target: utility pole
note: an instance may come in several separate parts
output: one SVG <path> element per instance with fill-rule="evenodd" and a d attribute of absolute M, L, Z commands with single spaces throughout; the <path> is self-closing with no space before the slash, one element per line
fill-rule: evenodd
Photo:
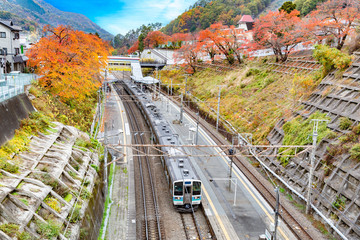
<path fill-rule="evenodd" d="M 318 128 L 319 122 L 326 122 L 329 120 L 313 119 L 312 122 L 314 122 L 313 131 L 313 146 L 310 158 L 310 167 L 308 185 L 307 201 L 306 208 L 306 214 L 308 214 L 310 213 L 311 205 L 311 201 L 312 183 L 314 170 L 315 160 L 315 154 L 317 142 L 318 132 Z"/>
<path fill-rule="evenodd" d="M 198 139 L 199 125 L 199 121 L 200 115 L 198 110 L 197 115 L 197 119 L 196 128 L 196 132 L 195 145 L 198 145 Z"/>
<path fill-rule="evenodd" d="M 275 222 L 274 231 L 273 238 L 271 239 L 276 240 L 277 230 L 278 224 L 279 208 L 279 189 L 278 185 L 275 189 L 276 197 L 276 206 L 274 211 L 275 213 Z"/>
<path fill-rule="evenodd" d="M 221 87 L 223 87 L 223 85 L 218 85 L 219 89 L 218 100 L 217 117 L 216 126 L 216 130 L 218 131 L 219 118 L 220 104 L 221 91 Z"/>
<path fill-rule="evenodd" d="M 159 84 L 158 95 L 160 99 L 160 95 L 161 81 L 160 83 L 161 72 L 158 73 L 159 80 L 158 78 L 159 82 Z"/>
<path fill-rule="evenodd" d="M 233 155 L 235 154 L 235 150 L 233 146 L 234 144 L 234 136 L 232 136 L 232 144 L 230 149 L 229 150 L 230 165 L 229 178 L 229 189 L 231 186 L 232 173 L 233 163 Z"/>
<path fill-rule="evenodd" d="M 180 113 L 180 117 L 179 121 L 181 125 L 183 118 L 183 104 L 184 106 L 183 102 L 185 98 L 186 99 L 187 83 L 187 75 L 185 75 L 185 91 L 184 96 L 185 97 L 181 96 L 181 106 Z"/>
<path fill-rule="evenodd" d="M 173 94 L 173 79 L 171 79 L 170 93 L 171 97 Z"/>

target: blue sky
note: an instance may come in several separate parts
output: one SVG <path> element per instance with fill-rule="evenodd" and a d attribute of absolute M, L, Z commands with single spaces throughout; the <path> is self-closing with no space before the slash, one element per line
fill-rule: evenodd
<path fill-rule="evenodd" d="M 196 2 L 196 0 L 118 0 L 44 0 L 62 11 L 74 12 L 84 14 L 94 22 L 107 31 L 115 35 L 119 33 L 124 34 L 130 29 L 134 29 L 144 24 L 160 22 L 164 25 L 174 19 L 190 6 Z"/>

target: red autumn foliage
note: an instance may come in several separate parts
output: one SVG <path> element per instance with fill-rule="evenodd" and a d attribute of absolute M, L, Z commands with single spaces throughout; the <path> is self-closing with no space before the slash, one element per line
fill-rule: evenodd
<path fill-rule="evenodd" d="M 257 45 L 257 49 L 264 48 L 272 48 L 277 60 L 286 61 L 289 54 L 297 44 L 307 40 L 307 35 L 302 26 L 302 22 L 299 17 L 299 13 L 297 10 L 293 10 L 290 14 L 282 10 L 271 12 L 271 11 L 267 14 L 258 18 L 255 22 L 253 31 L 254 33 L 254 40 Z"/>
<path fill-rule="evenodd" d="M 309 14 L 308 18 L 308 22 L 306 28 L 318 41 L 327 40 L 328 44 L 332 42 L 337 49 L 341 49 L 344 45 L 346 40 L 349 35 L 355 32 L 353 25 L 354 21 L 360 18 L 360 0 L 328 0 L 318 6 L 316 10 Z"/>
<path fill-rule="evenodd" d="M 165 44 L 169 39 L 170 37 L 167 35 L 159 31 L 150 31 L 147 36 L 144 40 L 145 47 L 149 48 L 153 48 L 156 47 L 161 44 Z"/>
<path fill-rule="evenodd" d="M 129 53 L 127 54 L 131 54 L 134 53 L 139 50 L 139 43 L 138 39 L 135 43 L 134 41 L 134 44 L 129 48 L 127 52 Z"/>
<path fill-rule="evenodd" d="M 208 29 L 204 30 L 199 33 L 200 36 L 199 41 L 200 46 L 209 54 L 212 60 L 217 52 L 223 53 L 229 64 L 233 64 L 236 60 L 240 63 L 242 62 L 241 57 L 241 45 L 245 43 L 246 40 L 243 34 L 243 30 L 237 29 L 233 26 L 227 27 L 229 26 L 222 25 L 222 23 L 217 23 L 211 25 Z"/>

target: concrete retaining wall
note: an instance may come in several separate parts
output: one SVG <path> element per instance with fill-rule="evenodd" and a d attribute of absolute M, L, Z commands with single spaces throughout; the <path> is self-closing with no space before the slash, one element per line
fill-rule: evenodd
<path fill-rule="evenodd" d="M 7 142 L 7 141 L 13 137 L 15 130 L 19 128 L 21 120 L 27 117 L 30 112 L 34 111 L 34 108 L 31 103 L 26 94 L 21 94 L 0 103 L 0 146 Z"/>

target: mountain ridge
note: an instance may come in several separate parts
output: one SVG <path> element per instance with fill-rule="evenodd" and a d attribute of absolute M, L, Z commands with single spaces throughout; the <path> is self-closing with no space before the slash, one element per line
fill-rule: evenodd
<path fill-rule="evenodd" d="M 97 32 L 100 36 L 102 38 L 106 40 L 112 40 L 114 36 L 90 20 L 89 18 L 82 14 L 62 11 L 43 0 L 3 0 L 0 6 L 0 10 L 9 12 L 18 16 L 21 16 L 22 18 L 37 22 L 41 27 L 48 24 L 54 26 L 61 25 L 68 25 L 72 27 L 77 30 L 93 33 Z"/>

